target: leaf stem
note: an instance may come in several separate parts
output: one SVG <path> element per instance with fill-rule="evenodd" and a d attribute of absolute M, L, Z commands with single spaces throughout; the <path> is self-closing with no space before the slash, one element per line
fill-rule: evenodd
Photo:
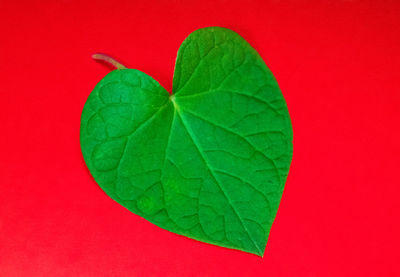
<path fill-rule="evenodd" d="M 92 55 L 92 58 L 96 60 L 102 61 L 110 64 L 118 69 L 127 69 L 127 67 L 126 67 L 110 56 L 109 56 L 105 54 L 100 53 L 96 53 Z"/>

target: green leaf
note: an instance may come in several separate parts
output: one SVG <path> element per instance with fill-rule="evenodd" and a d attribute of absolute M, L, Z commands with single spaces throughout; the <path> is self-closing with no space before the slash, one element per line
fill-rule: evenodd
<path fill-rule="evenodd" d="M 285 102 L 275 79 L 259 55 L 242 37 L 230 30 L 217 27 L 196 30 L 183 42 L 178 53 L 173 82 L 173 92 L 172 96 L 151 77 L 137 70 L 125 69 L 113 71 L 100 81 L 90 95 L 84 107 L 81 120 L 81 146 L 84 158 L 91 173 L 96 181 L 109 196 L 128 209 L 164 229 L 201 241 L 263 255 L 269 232 L 277 211 L 290 165 L 292 154 L 292 132 L 290 119 Z"/>

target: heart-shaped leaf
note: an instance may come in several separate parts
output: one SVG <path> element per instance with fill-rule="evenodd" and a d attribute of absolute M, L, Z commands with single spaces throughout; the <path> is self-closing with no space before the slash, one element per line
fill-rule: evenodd
<path fill-rule="evenodd" d="M 100 81 L 90 95 L 84 107 L 81 120 L 81 146 L 84 158 L 91 173 L 98 184 L 113 199 L 136 214 L 165 229 L 201 241 L 263 255 L 269 232 L 277 211 L 290 165 L 292 154 L 292 132 L 290 119 L 284 99 L 274 77 L 259 55 L 246 41 L 233 31 L 217 27 L 196 30 L 183 42 L 178 53 L 173 82 L 173 92 L 172 96 L 151 77 L 137 70 L 125 69 L 113 71 Z"/>

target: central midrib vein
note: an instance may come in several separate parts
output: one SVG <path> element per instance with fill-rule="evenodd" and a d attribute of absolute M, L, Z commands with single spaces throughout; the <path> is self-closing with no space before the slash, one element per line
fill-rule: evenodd
<path fill-rule="evenodd" d="M 199 143 L 193 134 L 193 132 L 184 118 L 180 112 L 176 111 L 176 113 L 180 118 L 184 127 L 188 133 L 195 146 L 211 174 L 211 175 L 220 188 L 231 207 L 234 212 L 239 219 L 240 222 L 247 234 L 250 239 L 259 252 L 260 253 L 264 252 L 259 248 L 259 247 L 252 237 L 250 232 L 247 228 L 246 224 L 243 221 L 243 219 L 240 214 L 236 209 L 235 207 L 228 196 L 227 192 L 225 191 L 223 186 L 220 182 L 216 176 L 215 172 L 209 164 L 206 158 L 203 154 L 202 150 Z"/>

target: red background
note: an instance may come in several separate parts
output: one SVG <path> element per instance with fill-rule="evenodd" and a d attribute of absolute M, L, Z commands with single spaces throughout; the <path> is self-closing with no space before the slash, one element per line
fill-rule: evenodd
<path fill-rule="evenodd" d="M 24 1 L 0 0 L 0 251 L 0 276 L 400 276 L 399 172 L 400 34 L 400 1 L 232 1 L 95 1 Z M 264 258 L 242 252 L 205 244 L 170 233 L 129 212 L 105 195 L 90 176 L 80 152 L 79 137 L 80 116 L 85 100 L 95 85 L 110 69 L 91 60 L 90 55 L 99 51 L 111 54 L 129 67 L 141 70 L 151 75 L 170 91 L 176 53 L 183 39 L 197 28 L 216 25 L 231 28 L 240 34 L 257 49 L 277 78 L 287 102 L 294 127 L 294 155 L 291 169 L 277 218 L 273 226 Z"/>

